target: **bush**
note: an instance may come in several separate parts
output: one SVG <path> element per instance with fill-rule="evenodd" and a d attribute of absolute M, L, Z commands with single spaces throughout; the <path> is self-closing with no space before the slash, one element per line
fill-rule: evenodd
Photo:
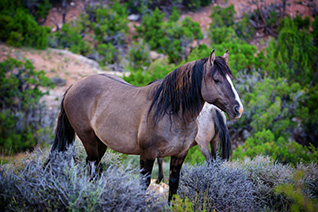
<path fill-rule="evenodd" d="M 283 195 L 279 194 L 275 192 L 275 187 L 283 184 L 292 182 L 291 179 L 295 169 L 288 165 L 284 165 L 276 162 L 268 157 L 260 156 L 256 156 L 254 159 L 247 158 L 241 161 L 234 161 L 225 165 L 232 167 L 239 167 L 249 173 L 250 178 L 257 189 L 256 195 L 261 203 L 263 208 L 268 208 L 272 211 L 286 211 L 290 207 L 291 201 Z"/>
<path fill-rule="evenodd" d="M 126 11 L 126 5 L 120 3 L 116 0 L 107 8 L 102 7 L 96 10 L 96 21 L 93 25 L 94 34 L 96 39 L 99 43 L 104 43 L 106 44 L 111 43 L 115 46 L 122 45 L 125 39 L 128 35 L 129 28 L 128 27 L 128 22 L 127 17 L 128 15 Z"/>
<path fill-rule="evenodd" d="M 29 14 L 27 9 L 18 1 L 9 1 L 5 0 L 0 2 L 0 8 L 0 39 L 10 45 L 17 47 L 27 46 L 36 48 L 43 49 L 47 47 L 48 37 L 49 28 L 39 26 L 32 15 Z"/>
<path fill-rule="evenodd" d="M 98 57 L 97 60 L 102 66 L 105 66 L 109 64 L 113 64 L 120 61 L 119 54 L 118 50 L 116 49 L 112 43 L 104 44 L 102 43 L 97 46 Z"/>
<path fill-rule="evenodd" d="M 178 67 L 177 65 L 168 63 L 168 60 L 164 59 L 165 60 L 158 60 L 150 64 L 150 65 L 147 70 L 140 69 L 134 70 L 128 75 L 130 76 L 124 76 L 123 79 L 131 84 L 132 84 L 136 86 L 144 86 L 155 80 L 162 79 L 169 73 Z"/>
<path fill-rule="evenodd" d="M 41 97 L 48 93 L 42 91 L 41 87 L 47 87 L 51 85 L 50 81 L 45 75 L 45 71 L 35 71 L 33 65 L 29 60 L 24 63 L 13 59 L 8 59 L 0 64 L 0 98 L 1 102 L 0 109 L 0 151 L 5 154 L 28 150 L 33 148 L 39 141 L 38 136 L 42 127 L 44 127 L 41 120 L 43 119 L 43 110 L 44 105 L 39 102 Z"/>
<path fill-rule="evenodd" d="M 184 167 L 182 173 L 178 194 L 183 199 L 188 198 L 192 205 L 192 211 L 212 211 L 214 210 L 219 211 L 256 211 L 260 209 L 261 204 L 256 195 L 257 188 L 253 183 L 249 176 L 249 173 L 239 168 L 227 167 L 219 161 L 218 161 L 209 166 L 207 163 L 191 167 Z"/>
<path fill-rule="evenodd" d="M 162 53 L 167 54 L 170 62 L 178 63 L 179 62 L 186 57 L 188 45 L 195 39 L 200 39 L 204 38 L 199 25 L 197 22 L 193 22 L 190 18 L 186 18 L 181 22 L 175 22 L 177 19 L 177 17 L 172 17 L 168 22 L 164 22 L 163 19 L 165 15 L 157 7 L 150 15 L 144 15 L 141 26 L 136 26 L 136 30 L 139 36 L 143 37 L 146 42 L 147 42 L 152 50 L 157 50 Z"/>
<path fill-rule="evenodd" d="M 245 41 L 249 41 L 255 34 L 255 29 L 250 24 L 250 15 L 248 14 L 244 14 L 241 20 L 236 23 L 235 26 L 235 31 L 238 37 L 245 40 Z"/>
<path fill-rule="evenodd" d="M 133 69 L 143 69 L 144 67 L 148 67 L 150 64 L 150 50 L 147 44 L 141 39 L 140 39 L 137 41 L 139 42 L 133 41 L 131 46 L 130 46 L 128 54 L 128 58 L 130 65 Z"/>
<path fill-rule="evenodd" d="M 67 48 L 72 52 L 78 54 L 87 55 L 91 51 L 89 47 L 85 42 L 80 34 L 80 32 L 79 28 L 75 27 L 71 27 L 71 25 L 67 23 L 63 25 L 61 29 L 55 33 L 51 35 L 50 39 L 49 44 L 50 47 L 63 49 Z"/>
<path fill-rule="evenodd" d="M 307 196 L 304 195 L 303 190 L 303 184 L 301 183 L 302 177 L 303 179 L 304 172 L 300 170 L 299 170 L 293 174 L 293 179 L 294 183 L 286 183 L 275 187 L 274 191 L 279 194 L 282 194 L 288 198 L 291 199 L 292 203 L 290 207 L 292 212 L 293 211 L 304 211 L 313 212 L 316 210 L 314 209 L 318 207 L 318 201 L 316 202 L 311 198 Z"/>
<path fill-rule="evenodd" d="M 318 156 L 318 152 L 315 147 L 311 146 L 307 147 L 299 144 L 294 141 L 290 142 L 285 141 L 284 138 L 280 137 L 277 139 L 274 138 L 274 134 L 269 130 L 264 130 L 256 133 L 255 136 L 248 138 L 243 145 L 239 146 L 233 153 L 233 159 L 248 157 L 253 158 L 259 155 L 265 155 L 271 157 L 274 161 L 278 161 L 285 164 L 293 164 L 295 165 L 300 162 L 307 163 L 313 162 L 318 163 L 317 156 Z"/>
<path fill-rule="evenodd" d="M 289 80 L 289 82 L 297 82 L 303 85 L 317 85 L 318 77 L 316 73 L 317 67 L 318 55 L 314 53 L 317 52 L 317 48 L 314 44 L 314 39 L 305 27 L 301 28 L 299 19 L 294 19 L 286 18 L 281 21 L 280 26 L 280 30 L 278 36 L 277 41 L 272 41 L 267 49 L 266 49 L 268 60 L 274 61 L 273 65 L 267 67 L 267 72 L 274 78 L 283 77 Z"/>
<path fill-rule="evenodd" d="M 23 160 L 22 164 L 10 168 L 6 166 L 1 172 L 0 179 L 0 186 L 1 192 L 0 196 L 2 209 L 6 211 L 19 211 L 22 209 L 29 211 L 33 210 L 40 211 L 159 211 L 164 205 L 155 194 L 147 193 L 140 185 L 139 176 L 138 171 L 123 167 L 118 165 L 118 158 L 112 154 L 107 152 L 102 161 L 105 170 L 98 178 L 90 179 L 85 165 L 84 158 L 79 158 L 80 163 L 75 163 L 73 159 L 78 151 L 84 151 L 75 146 L 71 146 L 66 152 L 58 153 L 54 156 L 54 160 L 50 167 L 43 168 L 43 164 L 47 156 L 40 151 L 36 151 L 33 155 L 30 155 Z"/>

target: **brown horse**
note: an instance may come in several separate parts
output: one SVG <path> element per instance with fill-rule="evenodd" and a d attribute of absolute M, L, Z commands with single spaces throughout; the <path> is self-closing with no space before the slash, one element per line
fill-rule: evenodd
<path fill-rule="evenodd" d="M 198 145 L 202 153 L 205 157 L 208 163 L 212 162 L 212 160 L 216 158 L 219 142 L 222 152 L 221 157 L 228 160 L 230 156 L 231 148 L 231 141 L 229 133 L 226 124 L 226 118 L 224 113 L 220 109 L 213 105 L 206 102 L 202 110 L 197 118 L 198 131 L 194 141 L 190 148 L 194 146 Z M 159 170 L 158 177 L 156 183 L 160 183 L 164 177 L 162 164 L 163 162 L 162 158 L 158 158 L 158 166 Z M 209 150 L 209 143 L 211 147 L 211 153 Z"/>
<path fill-rule="evenodd" d="M 61 110 L 59 115 L 54 143 L 51 151 L 65 151 L 73 141 L 76 133 L 84 145 L 87 155 L 88 167 L 98 167 L 100 161 L 108 147 L 122 153 L 140 155 L 140 163 L 141 173 L 146 176 L 145 186 L 148 187 L 155 158 L 171 156 L 169 187 L 169 201 L 177 191 L 179 180 L 179 173 L 185 157 L 197 133 L 197 124 L 196 119 L 203 107 L 205 101 L 214 104 L 227 113 L 230 118 L 235 119 L 241 116 L 243 107 L 231 81 L 232 75 L 227 63 L 228 57 L 228 51 L 221 57 L 215 57 L 214 49 L 208 57 L 182 65 L 166 76 L 163 81 L 158 81 L 144 87 L 136 87 L 129 84 L 118 77 L 104 74 L 88 76 L 69 88 L 65 94 L 61 104 Z"/>

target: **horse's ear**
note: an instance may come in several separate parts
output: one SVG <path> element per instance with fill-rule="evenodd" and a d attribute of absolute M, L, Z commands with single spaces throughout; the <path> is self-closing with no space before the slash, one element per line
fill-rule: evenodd
<path fill-rule="evenodd" d="M 210 66 L 211 65 L 212 66 L 215 59 L 215 55 L 214 50 L 215 52 L 214 48 L 210 54 L 209 59 Z"/>
<path fill-rule="evenodd" d="M 223 56 L 224 60 L 225 58 L 226 63 L 228 63 L 229 55 L 229 53 L 227 49 Z"/>

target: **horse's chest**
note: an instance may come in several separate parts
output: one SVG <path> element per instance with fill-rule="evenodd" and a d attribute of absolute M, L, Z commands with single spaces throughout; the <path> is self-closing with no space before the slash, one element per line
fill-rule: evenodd
<path fill-rule="evenodd" d="M 197 126 L 195 125 L 190 125 L 192 126 L 188 126 L 185 128 L 173 128 L 169 130 L 168 130 L 158 138 L 157 148 L 158 152 L 158 157 L 164 157 L 168 156 L 177 155 L 183 152 L 188 150 L 190 147 L 195 138 L 197 131 Z"/>

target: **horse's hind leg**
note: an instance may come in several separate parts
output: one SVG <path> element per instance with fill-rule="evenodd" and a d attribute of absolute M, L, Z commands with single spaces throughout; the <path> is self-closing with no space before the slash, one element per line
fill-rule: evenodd
<path fill-rule="evenodd" d="M 206 159 L 207 162 L 210 163 L 212 162 L 214 158 L 213 151 L 212 149 L 212 154 L 210 153 L 209 148 L 209 142 L 207 141 L 200 141 L 202 142 L 198 143 L 201 153 L 203 154 Z"/>
<path fill-rule="evenodd" d="M 216 158 L 218 149 L 219 141 L 219 134 L 217 133 L 211 141 L 211 151 L 214 161 Z"/>
<path fill-rule="evenodd" d="M 100 163 L 101 160 L 106 151 L 107 147 L 95 134 L 93 130 L 91 130 L 84 133 L 78 133 L 78 135 L 82 142 L 86 151 L 87 155 L 86 161 L 88 165 L 89 174 L 93 177 L 95 174 L 96 176 L 96 171 L 97 171 L 101 172 L 102 170 Z"/>

